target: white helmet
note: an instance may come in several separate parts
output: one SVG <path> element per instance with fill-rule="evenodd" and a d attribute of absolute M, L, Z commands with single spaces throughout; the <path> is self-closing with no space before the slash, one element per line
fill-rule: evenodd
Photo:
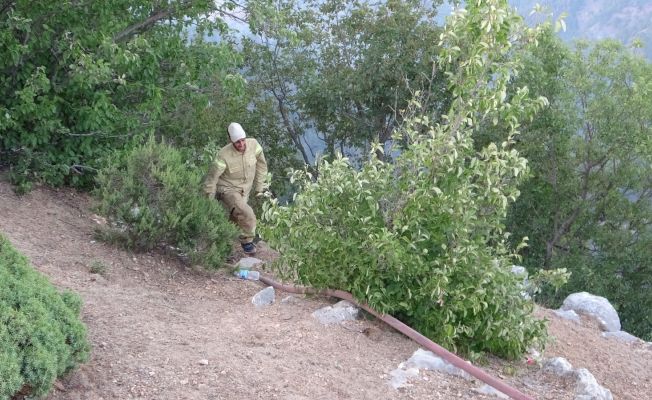
<path fill-rule="evenodd" d="M 231 142 L 236 142 L 241 139 L 244 139 L 246 136 L 245 132 L 241 125 L 239 123 L 233 122 L 228 127 L 228 132 Z"/>

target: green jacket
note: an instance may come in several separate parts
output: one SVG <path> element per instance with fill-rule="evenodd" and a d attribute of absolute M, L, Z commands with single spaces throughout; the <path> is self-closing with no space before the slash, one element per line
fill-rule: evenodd
<path fill-rule="evenodd" d="M 225 145 L 218 153 L 217 156 L 211 166 L 204 182 L 204 192 L 212 199 L 216 194 L 236 191 L 241 192 L 247 199 L 253 186 L 256 193 L 261 192 L 266 188 L 267 165 L 262 147 L 254 138 L 246 138 L 246 149 L 244 153 L 238 152 L 232 144 Z"/>

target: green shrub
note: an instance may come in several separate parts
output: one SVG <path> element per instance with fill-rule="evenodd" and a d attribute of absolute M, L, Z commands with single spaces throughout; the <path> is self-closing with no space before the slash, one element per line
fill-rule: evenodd
<path fill-rule="evenodd" d="M 59 293 L 43 276 L 30 267 L 26 258 L 18 253 L 4 237 L 0 235 L 0 399 L 9 399 L 19 391 L 38 397 L 49 392 L 55 379 L 88 359 L 89 349 L 85 328 L 79 318 L 81 303 L 79 297 L 70 292 Z"/>
<path fill-rule="evenodd" d="M 108 269 L 107 265 L 103 262 L 99 260 L 94 260 L 90 263 L 89 268 L 89 272 L 93 274 L 98 274 L 103 276 L 106 275 Z"/>
<path fill-rule="evenodd" d="M 318 182 L 313 182 L 304 174 L 295 174 L 295 179 L 302 183 L 302 188 L 291 206 L 284 207 L 274 204 L 265 211 L 263 234 L 281 253 L 281 261 L 275 266 L 281 275 L 318 288 L 334 288 L 348 291 L 380 312 L 393 314 L 440 344 L 471 354 L 486 351 L 509 357 L 516 357 L 545 335 L 544 324 L 530 316 L 534 304 L 521 296 L 520 278 L 512 273 L 513 255 L 508 249 L 499 221 L 508 197 L 513 196 L 517 179 L 507 187 L 502 186 L 494 168 L 498 158 L 505 160 L 504 168 L 513 172 L 524 166 L 517 157 L 506 160 L 503 153 L 493 147 L 484 153 L 486 163 L 477 158 L 470 169 L 462 158 L 433 156 L 433 163 L 416 168 L 398 160 L 397 164 L 384 164 L 374 159 L 357 171 L 341 158 L 320 164 Z M 414 151 L 426 155 L 423 142 Z M 407 150 L 402 157 L 414 157 L 413 150 Z M 460 175 L 449 172 L 463 168 Z M 490 179 L 497 184 L 485 185 Z"/>
<path fill-rule="evenodd" d="M 151 140 L 123 154 L 117 154 L 107 167 L 98 174 L 98 189 L 94 192 L 99 201 L 99 211 L 109 219 L 111 232 L 104 236 L 121 237 L 127 247 L 142 250 L 150 250 L 160 245 L 173 246 L 195 263 L 201 264 L 207 268 L 220 268 L 231 250 L 232 242 L 236 235 L 235 227 L 226 219 L 223 208 L 218 202 L 205 198 L 200 192 L 202 173 L 198 168 L 186 162 L 181 152 L 168 145 Z"/>
<path fill-rule="evenodd" d="M 484 351 L 511 358 L 519 357 L 530 345 L 541 344 L 545 338 L 545 324 L 532 316 L 533 302 L 523 296 L 521 278 L 510 271 L 517 255 L 507 241 L 510 234 L 503 229 L 507 206 L 519 196 L 518 186 L 527 170 L 527 162 L 513 147 L 520 122 L 546 104 L 545 99 L 528 100 L 524 88 L 508 99 L 505 94 L 506 86 L 519 67 L 518 50 L 538 33 L 527 28 L 505 1 L 487 0 L 467 3 L 467 10 L 454 13 L 448 20 L 442 39 L 441 68 L 445 71 L 453 99 L 445 116 L 423 108 L 417 97 L 403 114 L 404 122 L 392 138 L 404 146 L 393 162 L 381 162 L 375 155 L 384 149 L 375 144 L 369 160 L 356 170 L 343 158 L 320 163 L 316 180 L 307 173 L 294 172 L 292 180 L 298 182 L 300 189 L 289 207 L 272 202 L 265 206 L 263 235 L 282 254 L 275 266 L 283 276 L 317 288 L 344 289 L 382 313 L 391 313 L 443 346 L 474 355 Z M 507 122 L 506 140 L 499 144 L 490 143 L 476 152 L 473 137 L 480 122 L 495 123 L 499 120 Z"/>

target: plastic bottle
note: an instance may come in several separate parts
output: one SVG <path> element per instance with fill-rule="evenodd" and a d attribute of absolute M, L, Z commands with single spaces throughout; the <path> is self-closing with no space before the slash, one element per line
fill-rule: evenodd
<path fill-rule="evenodd" d="M 242 279 L 255 280 L 259 280 L 260 274 L 258 271 L 253 271 L 245 269 L 241 269 L 235 272 L 236 276 Z"/>

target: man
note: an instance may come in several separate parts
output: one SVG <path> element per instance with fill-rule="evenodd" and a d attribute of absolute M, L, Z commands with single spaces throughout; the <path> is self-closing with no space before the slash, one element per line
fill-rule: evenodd
<path fill-rule="evenodd" d="M 254 241 L 256 225 L 256 217 L 254 212 L 248 204 L 248 199 L 252 188 L 258 193 L 262 193 L 268 190 L 266 181 L 267 173 L 267 165 L 261 145 L 254 138 L 247 138 L 244 130 L 240 124 L 233 122 L 228 127 L 228 135 L 231 142 L 220 150 L 210 168 L 205 180 L 204 191 L 209 198 L 217 198 L 223 205 L 230 219 L 239 226 L 241 232 L 239 237 L 241 245 L 246 255 L 253 255 L 256 251 Z"/>

